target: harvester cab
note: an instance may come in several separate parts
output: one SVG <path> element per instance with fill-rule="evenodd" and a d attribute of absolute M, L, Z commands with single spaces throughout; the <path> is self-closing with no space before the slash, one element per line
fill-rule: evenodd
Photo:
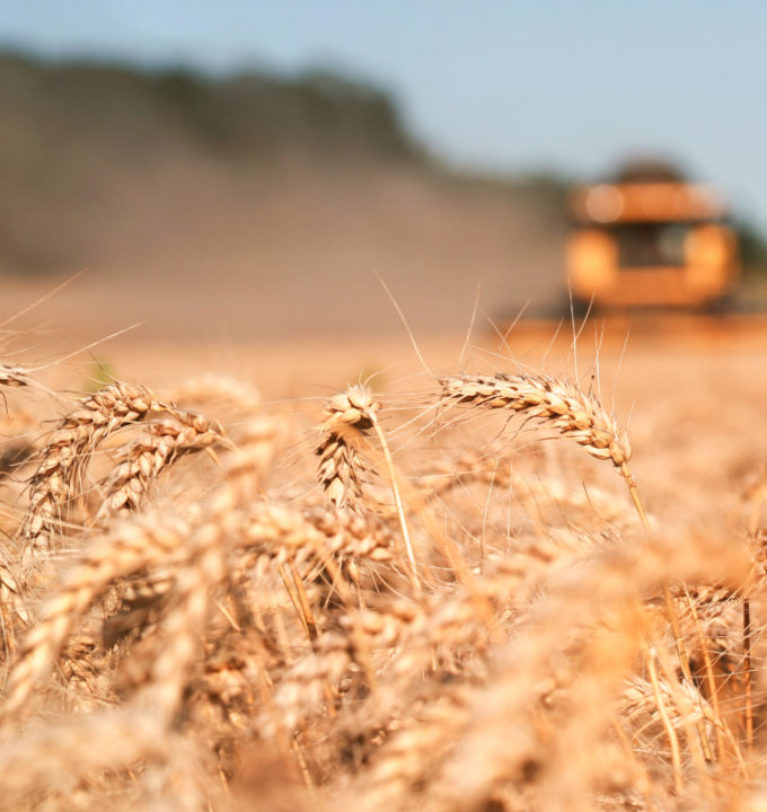
<path fill-rule="evenodd" d="M 566 273 L 575 302 L 604 310 L 639 308 L 670 308 L 690 310 L 704 310 L 718 307 L 735 286 L 740 272 L 736 234 L 725 224 L 726 208 L 715 192 L 708 187 L 689 183 L 673 168 L 662 163 L 644 161 L 629 164 L 609 182 L 575 188 L 571 195 L 570 206 L 573 226 L 566 245 Z"/>

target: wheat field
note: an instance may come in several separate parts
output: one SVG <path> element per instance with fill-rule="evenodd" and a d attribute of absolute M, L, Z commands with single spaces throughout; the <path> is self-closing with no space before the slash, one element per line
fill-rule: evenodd
<path fill-rule="evenodd" d="M 767 565 L 767 432 L 760 346 L 662 351 L 580 346 L 580 367 L 567 348 L 563 363 L 519 357 L 501 346 L 407 374 L 329 370 L 324 383 L 322 351 L 301 360 L 312 368 L 312 383 L 271 384 L 255 375 L 159 373 L 136 362 L 122 374 L 88 382 L 67 367 L 16 359 L 10 351 L 0 372 L 4 402 L 0 456 L 3 542 L 0 552 L 2 694 L 0 708 L 0 809 L 302 810 L 767 809 L 765 640 Z"/>

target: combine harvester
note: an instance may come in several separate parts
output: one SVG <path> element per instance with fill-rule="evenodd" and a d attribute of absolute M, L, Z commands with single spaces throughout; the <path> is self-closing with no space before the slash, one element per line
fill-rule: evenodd
<path fill-rule="evenodd" d="M 570 204 L 573 228 L 567 242 L 565 257 L 566 274 L 574 300 L 582 307 L 592 304 L 597 313 L 628 311 L 723 312 L 740 275 L 737 238 L 725 222 L 726 210 L 719 196 L 709 187 L 688 183 L 669 165 L 637 161 L 626 166 L 611 182 L 573 189 Z"/>
<path fill-rule="evenodd" d="M 566 274 L 575 301 L 583 305 L 591 303 L 597 312 L 613 312 L 623 310 L 702 312 L 722 311 L 729 295 L 737 284 L 740 272 L 737 238 L 725 222 L 726 210 L 719 196 L 709 187 L 688 183 L 671 167 L 658 163 L 638 162 L 626 166 L 611 182 L 575 188 L 571 196 L 571 209 L 574 225 L 566 246 Z"/>
<path fill-rule="evenodd" d="M 720 195 L 708 186 L 690 183 L 674 167 L 658 161 L 635 161 L 624 166 L 610 181 L 573 188 L 570 198 L 571 230 L 565 246 L 565 274 L 576 316 L 590 312 L 604 327 L 606 334 L 625 338 L 627 332 L 665 341 L 671 337 L 702 343 L 764 334 L 765 318 L 733 313 L 730 299 L 739 282 L 741 267 L 737 235 L 727 223 L 727 209 Z"/>

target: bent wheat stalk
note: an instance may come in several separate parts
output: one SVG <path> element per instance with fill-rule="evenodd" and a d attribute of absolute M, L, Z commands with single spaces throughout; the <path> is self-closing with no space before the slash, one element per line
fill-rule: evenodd
<path fill-rule="evenodd" d="M 441 379 L 442 399 L 492 408 L 503 408 L 518 412 L 528 418 L 542 422 L 579 444 L 594 458 L 611 461 L 626 482 L 630 496 L 644 527 L 648 527 L 647 516 L 639 495 L 636 482 L 628 467 L 632 449 L 627 435 L 619 429 L 617 423 L 604 409 L 598 399 L 572 386 L 548 376 L 512 375 L 497 372 L 495 376 L 454 376 Z"/>
<path fill-rule="evenodd" d="M 546 423 L 563 435 L 582 445 L 587 452 L 596 458 L 612 461 L 624 477 L 628 477 L 627 463 L 632 453 L 628 437 L 620 431 L 614 419 L 607 414 L 597 399 L 584 393 L 579 389 L 547 376 L 510 375 L 498 373 L 494 376 L 454 376 L 441 379 L 442 398 L 492 408 L 507 408 Z"/>

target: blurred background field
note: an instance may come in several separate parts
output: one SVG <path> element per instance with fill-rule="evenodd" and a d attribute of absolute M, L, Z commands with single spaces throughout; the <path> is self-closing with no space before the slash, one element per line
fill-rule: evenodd
<path fill-rule="evenodd" d="M 50 64 L 9 54 L 0 61 L 2 97 L 11 101 L 2 111 L 0 162 L 5 184 L 0 202 L 0 262 L 7 285 L 42 291 L 67 274 L 83 268 L 86 275 L 58 298 L 67 329 L 96 328 L 142 320 L 144 336 L 234 338 L 277 334 L 391 332 L 400 326 L 375 275 L 379 273 L 412 311 L 416 327 L 444 331 L 464 324 L 480 278 L 484 296 L 496 306 L 521 306 L 529 298 L 545 301 L 561 293 L 561 243 L 564 226 L 564 180 L 553 177 L 481 177 L 451 170 L 433 159 L 404 128 L 393 99 L 377 89 L 330 74 L 311 74 L 291 79 L 256 73 L 215 80 L 184 70 L 141 71 L 89 63 Z"/>

